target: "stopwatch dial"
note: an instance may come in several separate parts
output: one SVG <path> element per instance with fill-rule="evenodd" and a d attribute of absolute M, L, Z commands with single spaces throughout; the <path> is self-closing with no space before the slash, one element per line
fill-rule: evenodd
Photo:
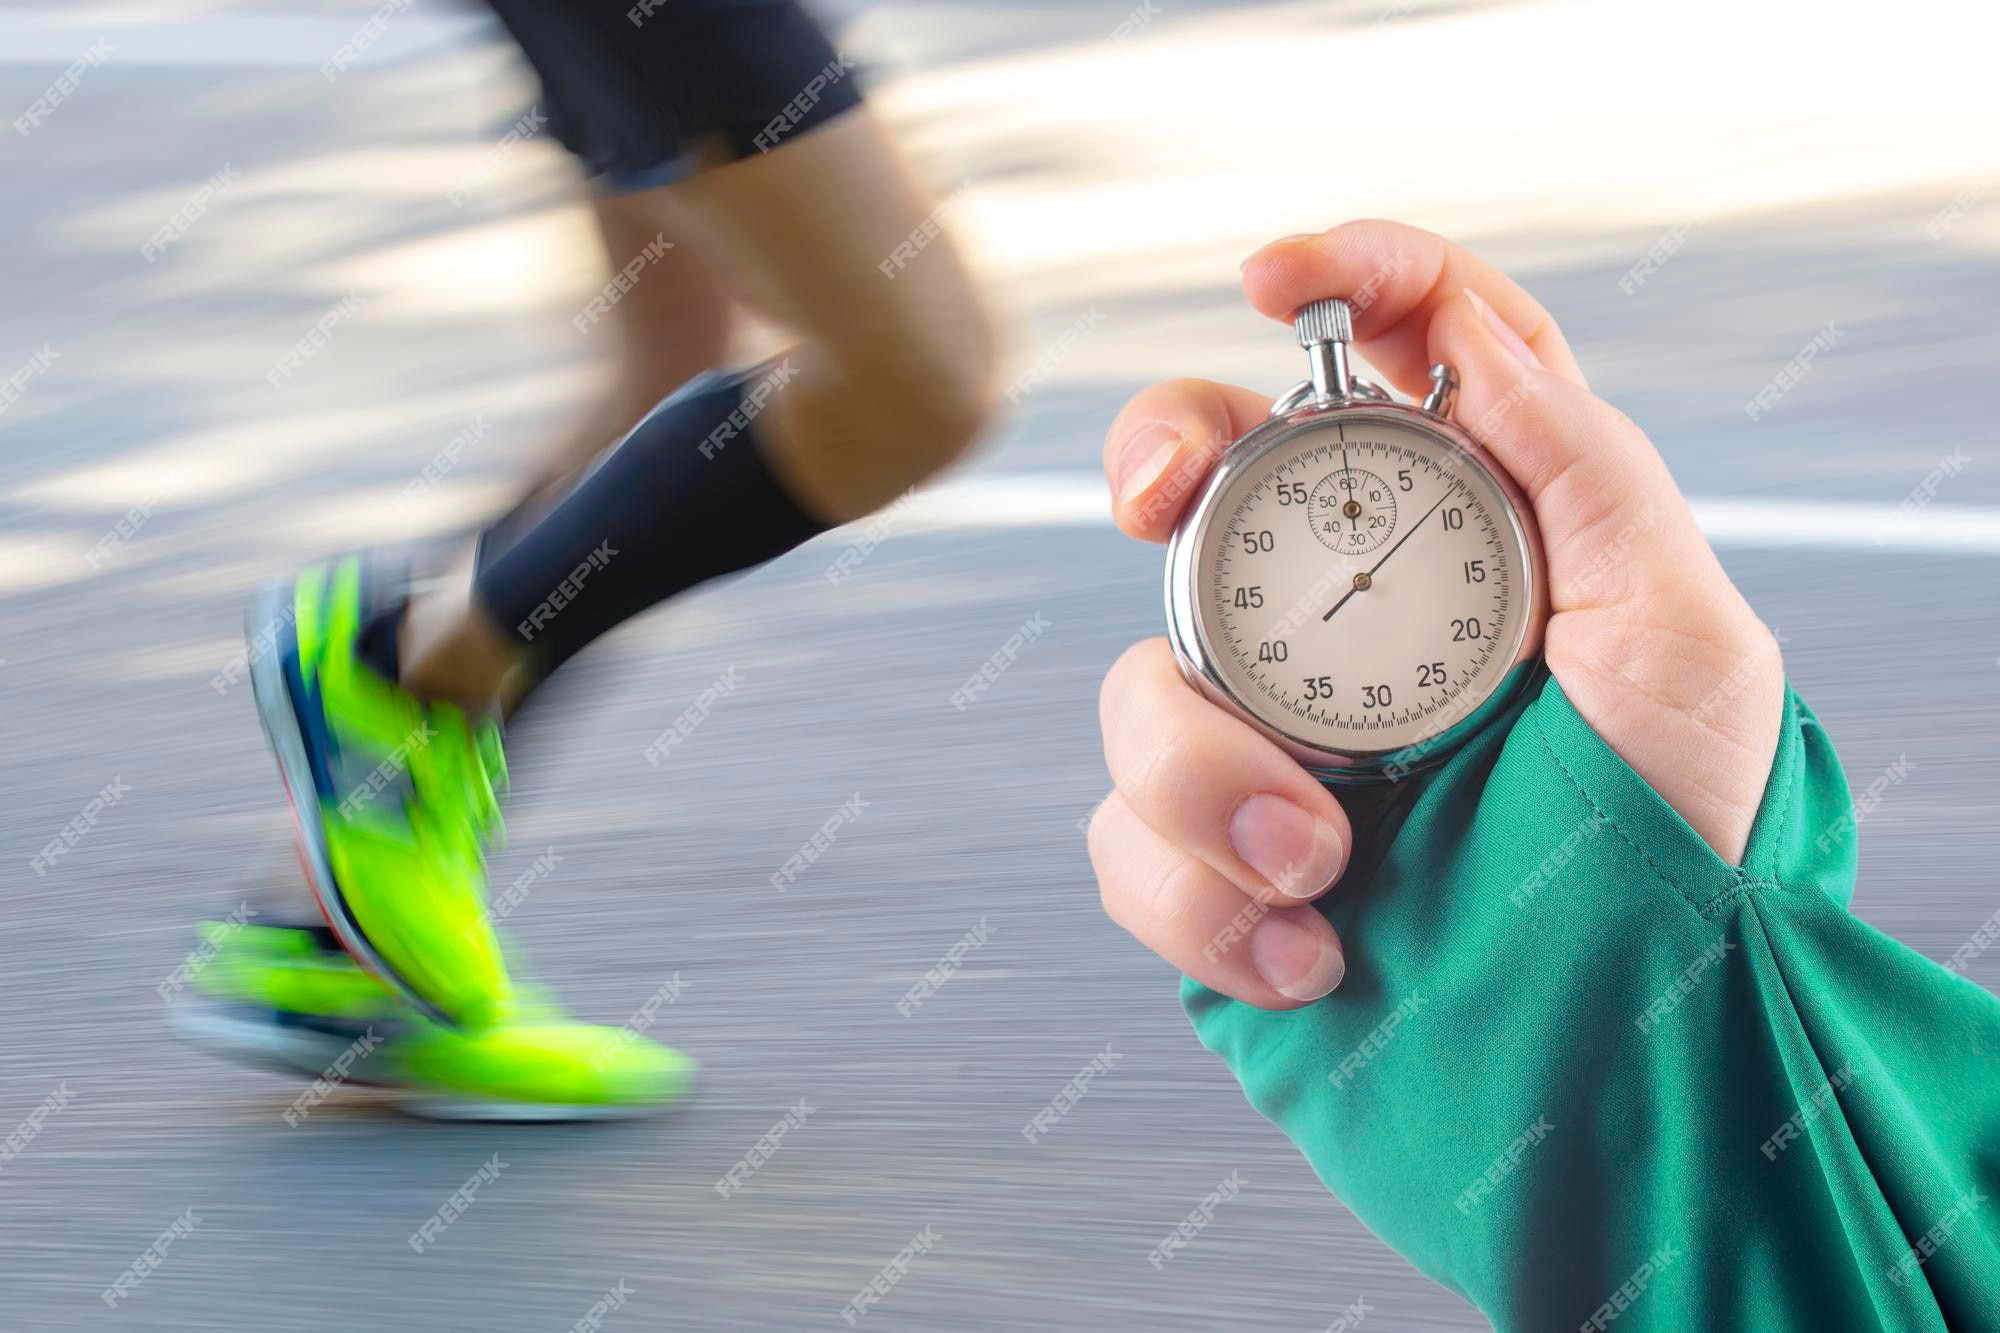
<path fill-rule="evenodd" d="M 1326 474 L 1310 491 L 1307 509 L 1314 535 L 1329 549 L 1342 554 L 1365 554 L 1380 548 L 1392 535 L 1398 514 L 1392 487 L 1370 471 L 1344 465 L 1340 469 Z M 1290 484 L 1303 487 L 1303 481 Z"/>
<path fill-rule="evenodd" d="M 1201 626 L 1211 659 L 1238 698 L 1278 731 L 1345 755 L 1398 750 L 1437 735 L 1467 716 L 1498 688 L 1520 649 L 1529 621 L 1529 580 L 1520 527 L 1495 481 L 1446 437 L 1387 415 L 1313 426 L 1256 457 L 1213 499 L 1199 551 Z"/>

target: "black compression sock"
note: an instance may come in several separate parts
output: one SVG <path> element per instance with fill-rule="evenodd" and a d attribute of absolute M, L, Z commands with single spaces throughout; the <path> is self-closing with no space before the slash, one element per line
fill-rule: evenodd
<path fill-rule="evenodd" d="M 355 645 L 356 655 L 368 666 L 387 680 L 400 681 L 399 636 L 403 614 L 409 600 L 412 571 L 410 561 L 400 554 L 364 553 L 360 625 Z"/>
<path fill-rule="evenodd" d="M 400 680 L 400 659 L 398 637 L 406 601 L 399 598 L 392 607 L 386 607 L 376 612 L 364 622 L 356 642 L 356 653 L 362 661 L 387 680 L 394 682 Z"/>
<path fill-rule="evenodd" d="M 790 550 L 830 526 L 802 509 L 771 474 L 751 421 L 790 374 L 788 366 L 767 364 L 742 373 L 702 375 L 665 400 L 564 495 L 523 530 L 512 513 L 485 534 L 475 580 L 476 594 L 503 631 L 532 648 L 536 679 L 545 677 L 585 645 L 639 612 L 711 578 L 749 568 Z"/>

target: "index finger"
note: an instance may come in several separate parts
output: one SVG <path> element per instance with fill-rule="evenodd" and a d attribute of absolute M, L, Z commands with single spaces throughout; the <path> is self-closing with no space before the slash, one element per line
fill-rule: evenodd
<path fill-rule="evenodd" d="M 1244 263 L 1243 287 L 1252 305 L 1265 315 L 1285 322 L 1309 302 L 1329 297 L 1346 297 L 1352 309 L 1358 351 L 1399 389 L 1414 396 L 1428 388 L 1427 338 L 1434 314 L 1468 288 L 1478 293 L 1527 344 L 1543 367 L 1587 388 L 1583 375 L 1553 316 L 1511 278 L 1465 247 L 1437 234 L 1396 222 L 1370 219 L 1346 223 L 1323 233 L 1285 238 L 1266 245 Z"/>

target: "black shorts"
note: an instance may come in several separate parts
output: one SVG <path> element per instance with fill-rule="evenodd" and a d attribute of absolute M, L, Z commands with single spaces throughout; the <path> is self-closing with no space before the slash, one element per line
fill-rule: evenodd
<path fill-rule="evenodd" d="M 614 192 L 631 192 L 670 183 L 700 168 L 773 150 L 860 103 L 855 71 L 796 0 L 488 0 L 533 65 L 544 87 L 543 107 L 553 134 Z"/>

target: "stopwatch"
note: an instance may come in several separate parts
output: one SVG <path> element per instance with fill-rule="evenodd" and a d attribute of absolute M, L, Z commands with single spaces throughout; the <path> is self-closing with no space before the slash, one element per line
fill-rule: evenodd
<path fill-rule="evenodd" d="M 1387 782 L 1434 767 L 1500 714 L 1536 672 L 1548 605 L 1543 557 L 1532 512 L 1521 492 L 1468 429 L 1451 420 L 1459 379 L 1449 366 L 1435 365 L 1422 403 L 1400 403 L 1350 369 L 1351 312 L 1346 300 L 1328 299 L 1306 306 L 1293 320 L 1311 375 L 1276 402 L 1268 419 L 1232 443 L 1172 536 L 1165 575 L 1169 639 L 1188 681 L 1215 703 L 1241 716 L 1325 782 Z"/>

